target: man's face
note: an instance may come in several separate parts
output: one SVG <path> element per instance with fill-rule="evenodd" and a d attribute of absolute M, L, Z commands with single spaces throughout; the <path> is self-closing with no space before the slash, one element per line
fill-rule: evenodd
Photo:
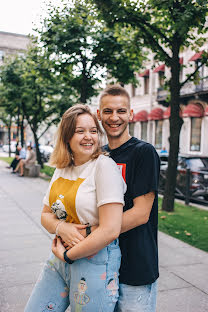
<path fill-rule="evenodd" d="M 134 111 L 130 110 L 130 105 L 128 100 L 127 97 L 123 96 L 115 96 L 107 95 L 102 98 L 100 105 L 100 109 L 97 111 L 98 117 L 98 119 L 101 120 L 103 127 L 107 133 L 108 139 L 112 139 L 119 138 L 126 140 L 129 135 L 128 131 L 128 127 L 129 119 L 130 121 L 133 117 L 133 112 Z"/>

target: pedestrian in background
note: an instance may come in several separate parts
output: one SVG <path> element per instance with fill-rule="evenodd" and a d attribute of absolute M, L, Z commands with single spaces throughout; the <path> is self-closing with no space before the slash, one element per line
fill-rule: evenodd
<path fill-rule="evenodd" d="M 17 173 L 20 168 L 20 172 L 19 176 L 22 177 L 24 176 L 24 167 L 26 168 L 30 168 L 30 167 L 35 165 L 36 159 L 36 155 L 34 151 L 30 145 L 27 147 L 26 158 L 27 159 L 23 159 L 21 158 L 19 162 L 14 171 L 14 173 Z"/>
<path fill-rule="evenodd" d="M 24 146 L 23 148 L 19 145 L 17 145 L 15 156 L 15 157 L 12 161 L 9 167 L 6 167 L 10 169 L 12 168 L 12 173 L 15 173 L 15 170 L 18 164 L 21 159 L 25 159 L 26 157 L 26 152 Z"/>

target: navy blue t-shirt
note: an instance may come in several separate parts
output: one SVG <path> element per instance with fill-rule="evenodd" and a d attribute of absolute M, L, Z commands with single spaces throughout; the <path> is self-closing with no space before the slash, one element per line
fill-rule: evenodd
<path fill-rule="evenodd" d="M 127 186 L 127 190 L 125 194 L 125 202 L 124 211 L 125 211 L 133 207 L 133 199 L 137 197 L 153 191 L 155 192 L 155 197 L 149 220 L 146 224 L 137 227 L 121 234 L 119 238 L 120 245 L 122 256 L 120 272 L 120 283 L 136 286 L 149 284 L 154 282 L 159 277 L 158 264 L 158 251 L 157 238 L 158 216 L 158 186 L 160 163 L 158 155 L 154 147 L 150 144 L 133 137 L 116 149 L 110 150 L 107 145 L 103 148 L 110 153 L 111 158 L 116 162 L 122 171 L 123 178 L 125 179 Z"/>

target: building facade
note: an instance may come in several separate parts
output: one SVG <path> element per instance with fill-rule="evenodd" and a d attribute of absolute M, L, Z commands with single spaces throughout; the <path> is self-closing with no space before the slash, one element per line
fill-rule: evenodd
<path fill-rule="evenodd" d="M 169 148 L 169 137 L 170 133 L 169 126 L 170 108 L 168 105 L 168 92 L 164 88 L 164 84 L 165 78 L 170 79 L 170 69 L 162 63 L 156 64 L 152 55 L 151 59 L 143 72 L 136 74 L 139 84 L 135 89 L 131 84 L 125 86 L 131 97 L 131 101 L 134 112 L 134 117 L 133 122 L 129 124 L 131 134 L 154 145 L 159 152 L 164 147 L 168 152 Z M 204 65 L 199 70 L 198 78 L 197 82 L 187 82 L 182 88 L 180 94 L 180 102 L 181 116 L 183 119 L 183 124 L 180 135 L 180 145 L 179 152 L 187 154 L 208 155 L 208 142 L 207 138 L 208 132 L 208 67 Z M 180 78 L 181 83 L 185 80 L 187 75 L 192 73 L 197 65 L 200 64 L 203 52 L 208 50 L 208 43 L 198 52 L 188 49 L 181 53 L 180 58 L 181 69 Z"/>

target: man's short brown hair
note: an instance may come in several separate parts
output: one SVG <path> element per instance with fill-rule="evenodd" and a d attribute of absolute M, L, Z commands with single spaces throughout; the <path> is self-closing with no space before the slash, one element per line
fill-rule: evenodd
<path fill-rule="evenodd" d="M 128 93 L 122 86 L 118 84 L 113 84 L 115 85 L 108 85 L 103 91 L 100 96 L 99 105 L 101 105 L 101 102 L 104 97 L 109 95 L 114 96 L 122 96 L 127 98 L 128 99 L 129 107 L 130 105 L 130 97 Z"/>

